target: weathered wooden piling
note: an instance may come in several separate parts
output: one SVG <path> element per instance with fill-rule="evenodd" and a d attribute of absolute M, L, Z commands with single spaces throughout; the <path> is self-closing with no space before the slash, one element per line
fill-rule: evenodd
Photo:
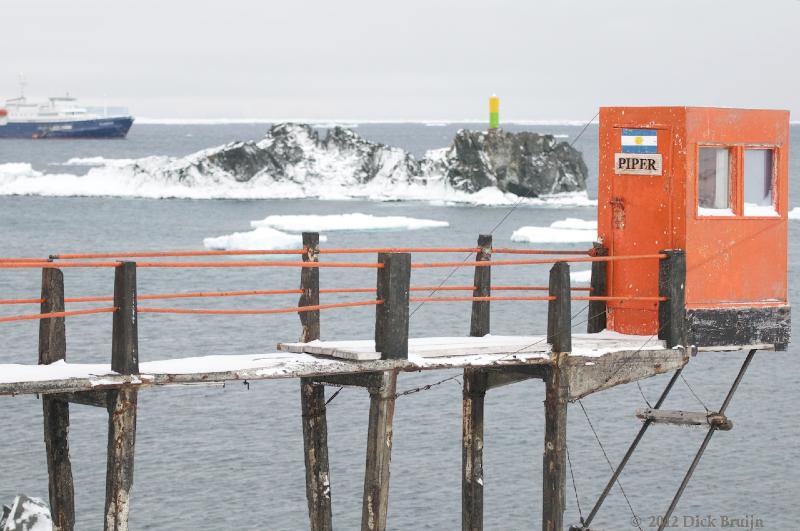
<path fill-rule="evenodd" d="M 105 515 L 105 531 L 127 531 L 130 505 L 130 493 L 133 482 L 134 460 L 138 391 L 132 386 L 123 386 L 118 389 L 108 391 L 108 440 Z M 122 374 L 134 375 L 139 373 L 138 356 L 138 324 L 136 288 L 136 264 L 132 262 L 124 262 L 115 268 L 114 301 L 115 310 L 113 319 L 112 352 L 112 370 Z"/>
<path fill-rule="evenodd" d="M 301 418 L 303 430 L 306 488 L 310 527 L 310 531 L 330 531 L 332 527 L 332 510 L 327 435 L 326 401 L 324 384 L 309 378 L 301 378 Z M 320 298 L 319 287 L 319 268 L 301 268 L 301 280 L 300 285 L 302 292 L 298 306 L 310 306 L 319 305 Z M 320 311 L 299 312 L 302 328 L 300 342 L 309 342 L 320 338 Z M 319 233 L 302 233 L 304 252 L 302 258 L 304 262 L 317 262 L 319 254 Z"/>
<path fill-rule="evenodd" d="M 484 404 L 487 388 L 487 374 L 484 370 L 465 368 L 463 377 L 462 462 L 462 531 L 480 531 L 483 527 L 483 450 Z M 490 333 L 490 301 L 473 301 L 469 336 L 480 337 Z M 491 295 L 491 267 L 475 267 L 473 297 L 486 297 Z M 478 250 L 475 261 L 490 261 L 492 253 L 492 234 L 478 236 Z"/>
<path fill-rule="evenodd" d="M 315 382 L 308 378 L 301 378 L 301 396 L 303 435 L 305 455 L 306 494 L 308 506 L 310 527 L 310 531 L 328 531 L 332 529 L 332 512 L 330 479 L 327 438 L 327 427 L 324 385 Z"/>
<path fill-rule="evenodd" d="M 483 370 L 466 368 L 464 372 L 463 397 L 462 463 L 462 531 L 479 531 L 483 529 L 483 452 L 484 408 L 485 394 L 488 389 L 487 380 L 487 372 Z"/>
<path fill-rule="evenodd" d="M 43 407 L 44 435 L 47 457 L 49 498 L 54 531 L 72 531 L 75 523 L 74 502 L 74 488 L 69 451 L 69 403 L 51 396 L 42 396 Z M 39 320 L 39 364 L 47 364 L 66 359 L 66 346 L 65 319 L 61 317 Z M 64 283 L 62 270 L 45 267 L 42 271 L 41 304 L 41 313 L 64 312 Z"/>
<path fill-rule="evenodd" d="M 607 323 L 607 314 L 606 316 L 607 305 L 606 301 L 596 300 L 590 300 L 588 306 L 588 310 L 587 333 L 597 333 L 606 329 Z M 591 271 L 590 292 L 590 296 L 607 296 L 607 284 L 608 262 L 602 261 L 597 262 L 592 262 Z M 608 249 L 600 243 L 595 242 L 593 245 L 593 254 L 596 256 L 608 256 Z"/>
<path fill-rule="evenodd" d="M 563 514 L 565 507 L 566 467 L 566 443 L 567 409 L 569 390 L 567 378 L 562 375 L 561 361 L 571 350 L 571 308 L 569 267 L 567 263 L 560 262 L 553 265 L 550 272 L 550 295 L 557 298 L 549 302 L 548 321 L 548 336 L 552 346 L 553 363 L 547 369 L 545 379 L 545 428 L 543 462 L 543 490 L 542 531 L 559 531 L 563 529 Z"/>
<path fill-rule="evenodd" d="M 380 385 L 369 387 L 370 401 L 369 422 L 362 513 L 362 531 L 385 531 L 387 519 L 390 467 L 393 432 L 393 418 L 395 406 L 397 371 L 387 371 L 380 374 Z"/>

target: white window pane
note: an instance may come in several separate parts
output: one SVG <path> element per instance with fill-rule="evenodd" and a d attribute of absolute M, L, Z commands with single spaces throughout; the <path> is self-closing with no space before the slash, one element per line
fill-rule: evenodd
<path fill-rule="evenodd" d="M 744 214 L 755 216 L 776 216 L 773 186 L 773 151 L 766 149 L 746 149 L 744 153 Z"/>
<path fill-rule="evenodd" d="M 729 168 L 730 155 L 728 148 L 700 148 L 699 152 L 698 173 L 698 214 L 703 215 L 721 216 L 733 215 L 730 200 L 729 185 L 730 181 Z"/>

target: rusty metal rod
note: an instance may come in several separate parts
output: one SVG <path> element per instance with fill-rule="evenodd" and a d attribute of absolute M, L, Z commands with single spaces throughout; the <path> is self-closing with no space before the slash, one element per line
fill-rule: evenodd
<path fill-rule="evenodd" d="M 612 475 L 590 513 L 582 523 L 581 529 L 587 529 L 598 512 L 611 489 L 616 482 L 622 471 L 652 422 L 649 418 L 643 424 L 635 438 L 629 447 L 626 453 Z M 681 373 L 684 367 L 680 367 L 676 371 L 663 391 L 653 409 L 659 409 L 665 400 Z"/>
<path fill-rule="evenodd" d="M 663 517 L 660 525 L 657 531 L 663 531 L 669 521 L 669 519 L 675 508 L 698 464 L 710 440 L 717 428 L 716 426 L 711 426 L 692 462 L 685 476 L 669 507 Z M 719 411 L 720 415 L 724 413 L 740 383 L 757 349 L 749 350 L 749 352 Z"/>

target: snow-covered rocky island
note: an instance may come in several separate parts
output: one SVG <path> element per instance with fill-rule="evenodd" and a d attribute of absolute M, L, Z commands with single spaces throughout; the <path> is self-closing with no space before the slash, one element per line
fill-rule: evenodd
<path fill-rule="evenodd" d="M 446 198 L 436 191 L 447 190 L 457 193 L 472 194 L 488 188 L 501 192 L 530 198 L 585 190 L 587 169 L 580 152 L 565 142 L 557 142 L 553 136 L 527 132 L 512 133 L 499 130 L 493 132 L 460 130 L 449 147 L 430 151 L 420 160 L 405 150 L 370 141 L 348 129 L 336 126 L 323 133 L 306 124 L 285 123 L 274 125 L 260 141 L 234 142 L 170 161 L 147 159 L 132 161 L 128 169 L 136 175 L 189 186 L 207 186 L 210 181 L 270 185 L 275 196 L 291 196 L 320 197 L 327 194 L 388 199 L 425 199 Z"/>

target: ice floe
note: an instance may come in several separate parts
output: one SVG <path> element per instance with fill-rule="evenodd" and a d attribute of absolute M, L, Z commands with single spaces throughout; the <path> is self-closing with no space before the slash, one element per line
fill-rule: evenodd
<path fill-rule="evenodd" d="M 596 221 L 590 220 L 583 220 L 575 218 L 569 218 L 553 222 L 549 227 L 531 226 L 525 226 L 518 229 L 512 233 L 511 240 L 516 242 L 535 243 L 575 243 L 592 242 L 596 240 L 597 236 L 597 226 Z"/>
<path fill-rule="evenodd" d="M 297 234 L 288 234 L 267 226 L 263 226 L 247 232 L 237 232 L 223 236 L 204 238 L 203 243 L 205 248 L 213 250 L 271 250 L 298 249 L 302 248 L 302 237 Z M 320 235 L 320 242 L 328 241 L 326 237 Z"/>
<path fill-rule="evenodd" d="M 800 220 L 800 207 L 795 207 L 788 213 L 788 217 L 789 219 Z"/>
<path fill-rule="evenodd" d="M 449 227 L 449 222 L 400 216 L 377 216 L 360 213 L 348 213 L 333 215 L 275 215 L 269 216 L 262 220 L 252 221 L 251 226 L 255 228 L 268 227 L 282 231 L 289 232 L 315 231 L 319 232 L 342 231 L 400 230 L 414 230 L 432 228 Z"/>
<path fill-rule="evenodd" d="M 583 270 L 579 271 L 574 271 L 570 272 L 570 280 L 574 283 L 589 283 L 591 280 L 591 270 Z"/>

